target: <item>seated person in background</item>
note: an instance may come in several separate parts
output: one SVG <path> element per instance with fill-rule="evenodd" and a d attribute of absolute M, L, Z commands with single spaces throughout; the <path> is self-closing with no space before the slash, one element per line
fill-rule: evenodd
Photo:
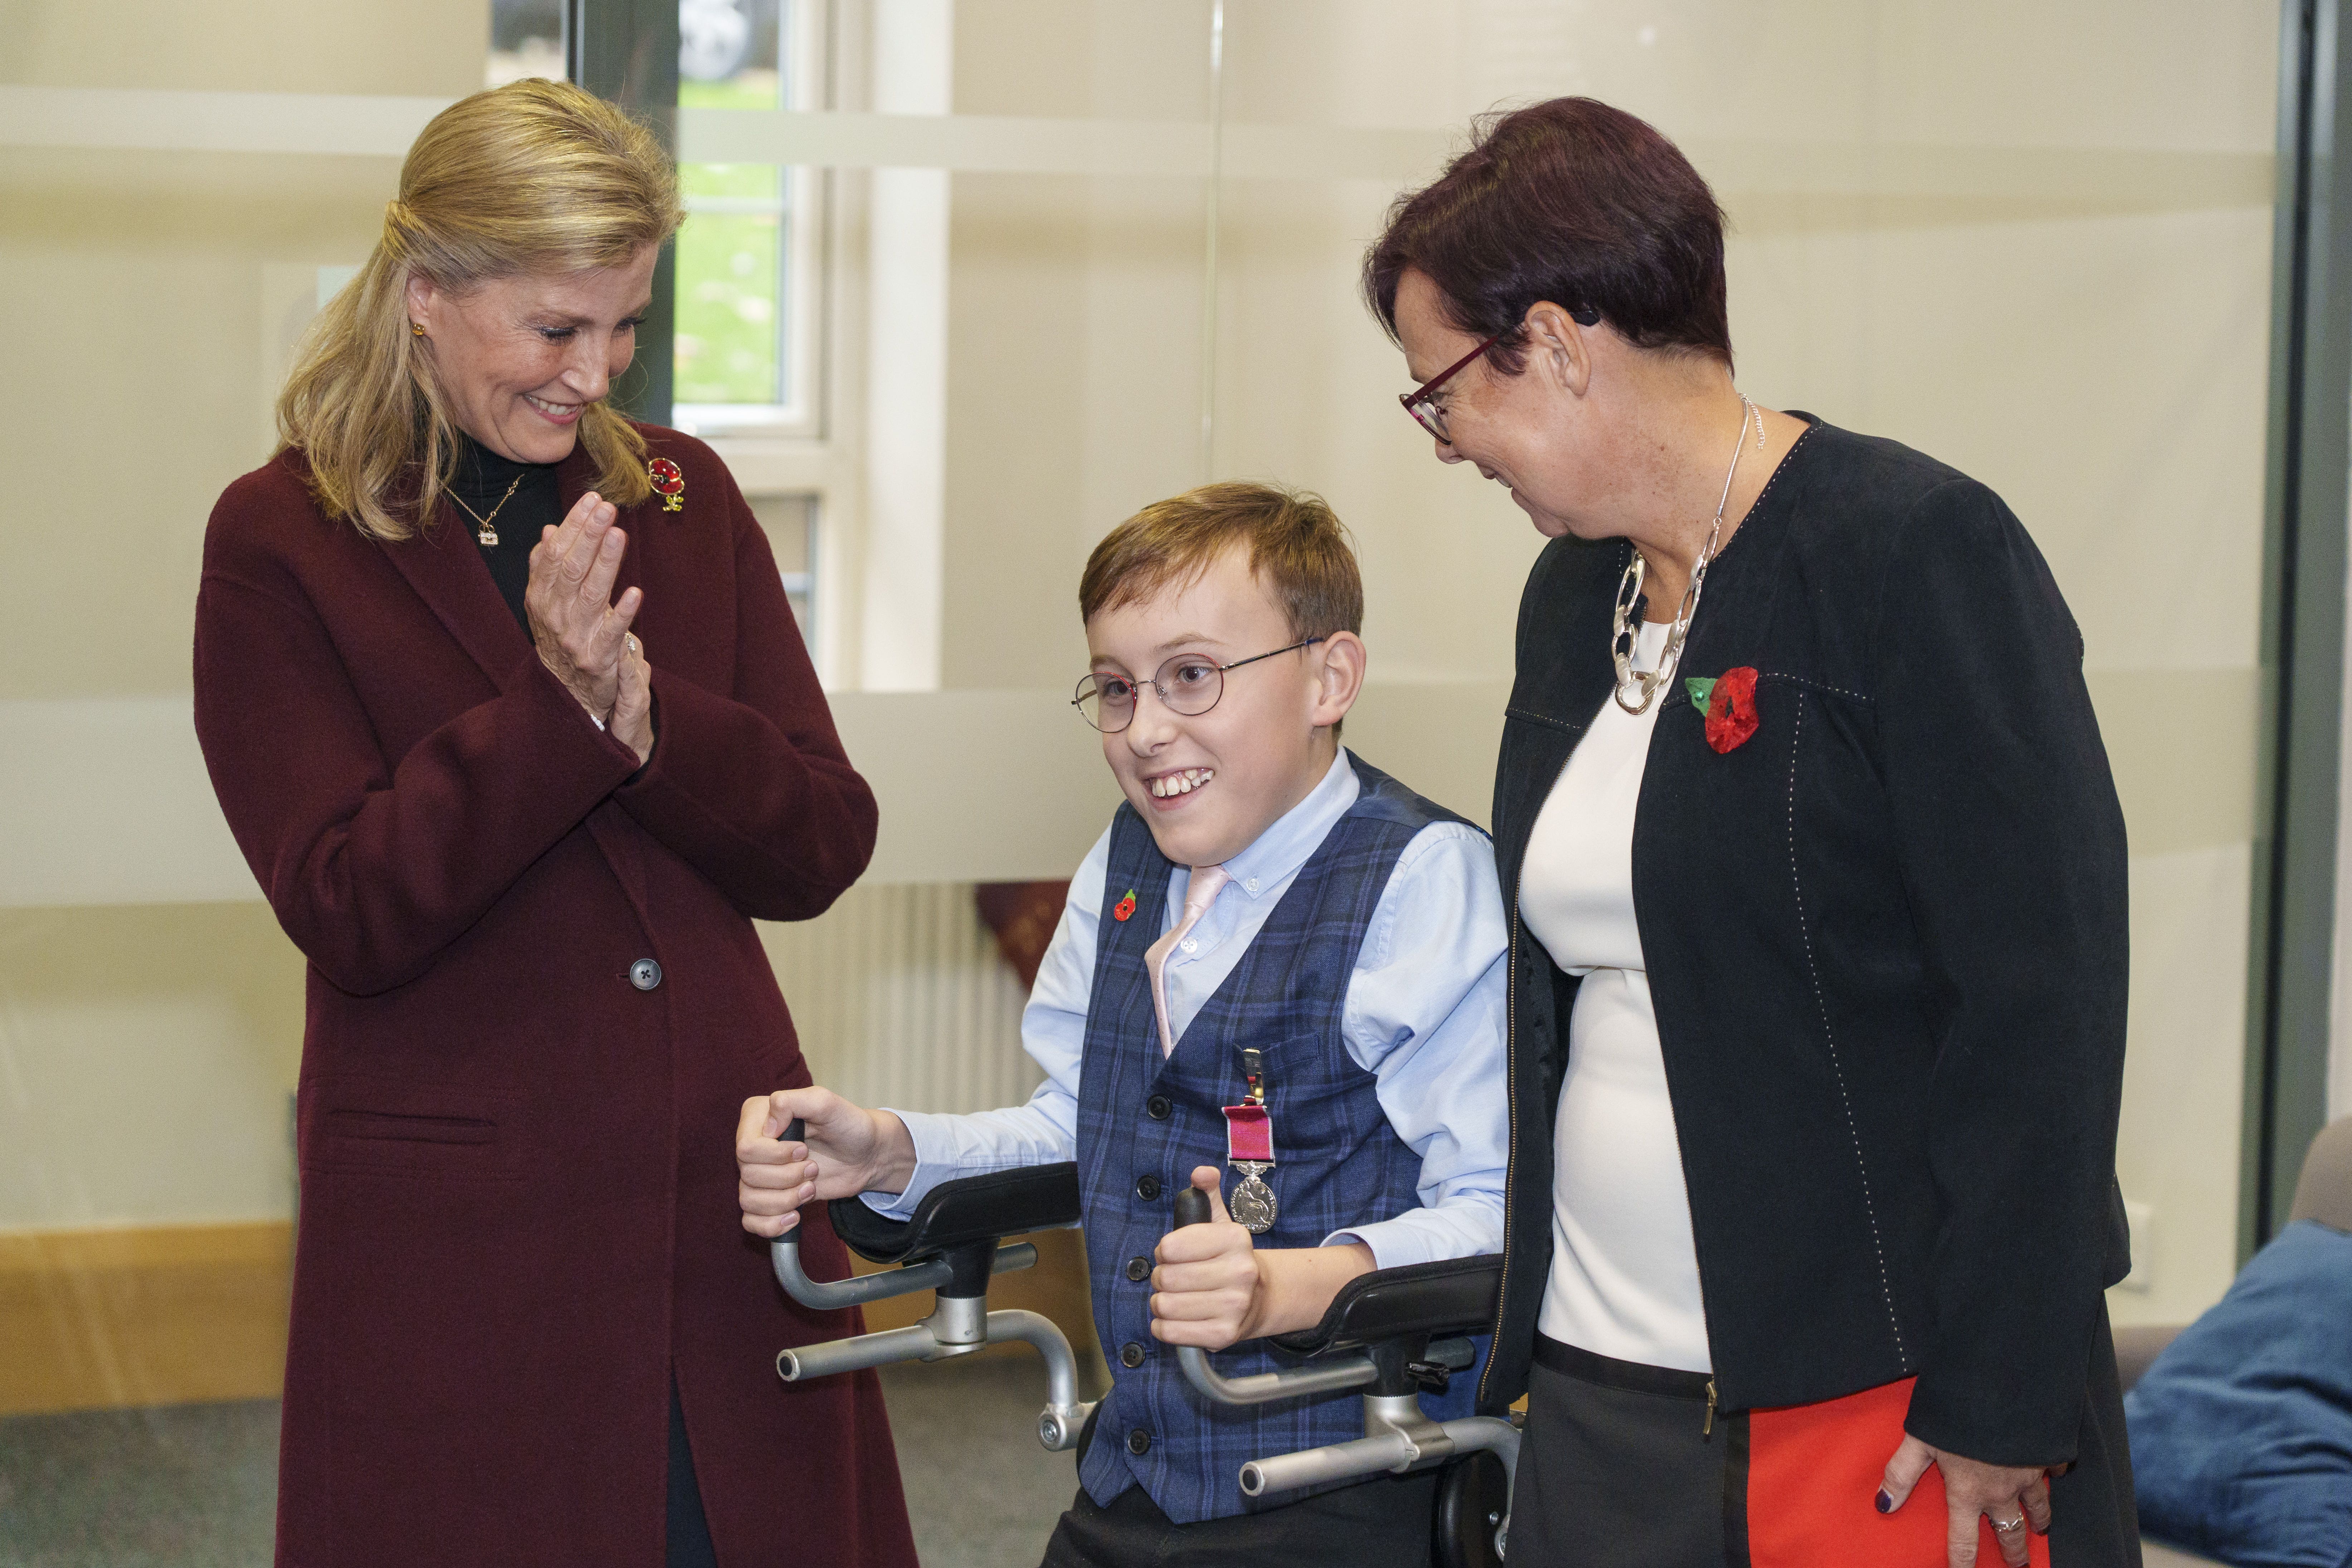
<path fill-rule="evenodd" d="M 1126 801 L 1079 868 L 1023 1019 L 1024 1046 L 1046 1078 L 1025 1106 L 961 1117 L 861 1108 L 819 1087 L 747 1102 L 737 1142 L 746 1228 L 780 1236 L 807 1202 L 864 1194 L 881 1213 L 903 1216 L 937 1184 L 1003 1169 L 1076 1160 L 1096 1324 L 1115 1379 L 1079 1455 L 1081 1491 L 1047 1545 L 1047 1565 L 1148 1562 L 1180 1545 L 1187 1562 L 1392 1564 L 1427 1562 L 1434 1472 L 1249 1500 L 1236 1477 L 1248 1458 L 1360 1437 L 1361 1399 L 1353 1392 L 1249 1408 L 1212 1406 L 1186 1384 L 1170 1346 L 1218 1348 L 1314 1325 L 1344 1283 L 1365 1271 L 1499 1251 L 1507 1145 L 1504 1036 L 1506 926 L 1486 837 L 1343 750 L 1338 732 L 1364 679 L 1360 577 L 1342 526 L 1320 500 L 1255 484 L 1222 482 L 1152 505 L 1115 529 L 1092 552 L 1078 595 L 1093 665 L 1075 704 L 1097 731 Z M 1212 1194 L 1214 1222 L 1171 1233 L 1173 1191 L 1187 1179 Z M 1270 1369 L 1273 1358 L 1258 1346 L 1220 1362 L 1229 1376 Z M 1441 1418 L 1467 1413 L 1473 1378 L 1428 1405 Z M 805 1120 L 805 1142 L 778 1142 L 794 1118 Z"/>

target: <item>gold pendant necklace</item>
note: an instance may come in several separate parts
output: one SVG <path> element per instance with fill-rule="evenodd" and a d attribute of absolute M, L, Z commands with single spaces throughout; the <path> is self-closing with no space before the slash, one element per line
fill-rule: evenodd
<path fill-rule="evenodd" d="M 496 547 L 499 542 L 499 537 L 493 525 L 493 521 L 519 487 L 523 475 L 519 474 L 498 503 L 487 516 L 477 511 L 452 488 L 446 491 L 469 515 L 475 518 L 478 525 L 477 535 L 478 542 L 484 547 Z"/>

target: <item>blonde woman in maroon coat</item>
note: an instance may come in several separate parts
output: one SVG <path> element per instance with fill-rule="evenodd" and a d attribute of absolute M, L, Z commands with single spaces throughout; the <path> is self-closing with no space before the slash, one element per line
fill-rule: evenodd
<path fill-rule="evenodd" d="M 812 1314 L 785 1299 L 737 1221 L 730 1132 L 746 1095 L 811 1079 L 751 920 L 814 917 L 861 873 L 874 843 L 874 799 L 844 755 L 760 527 L 709 448 L 676 432 L 625 422 L 604 400 L 631 358 L 658 247 L 681 219 L 672 171 L 653 140 L 613 108 L 568 85 L 532 80 L 466 100 L 435 119 L 412 149 L 372 260 L 316 325 L 279 405 L 284 450 L 225 492 L 208 528 L 194 646 L 197 726 L 224 812 L 284 928 L 310 962 L 299 1113 L 302 1196 L 281 1458 L 278 1562 L 294 1565 L 914 1564 L 883 1404 L 871 1374 L 786 1386 L 770 1370 L 777 1349 L 859 1331 L 854 1314 Z M 846 1273 L 839 1245 L 812 1215 L 819 1275 Z"/>

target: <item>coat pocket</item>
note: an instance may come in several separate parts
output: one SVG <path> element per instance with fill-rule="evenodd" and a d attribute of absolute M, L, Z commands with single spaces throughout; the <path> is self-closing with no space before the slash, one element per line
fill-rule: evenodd
<path fill-rule="evenodd" d="M 329 1081 L 310 1087 L 300 1142 L 304 1172 L 343 1172 L 480 1179 L 513 1179 L 520 1174 L 520 1138 L 496 1098 L 480 1092 L 378 1079 Z"/>
<path fill-rule="evenodd" d="M 340 1109 L 328 1111 L 327 1135 L 331 1139 L 428 1143 L 475 1144 L 494 1142 L 498 1129 L 493 1121 L 481 1118 L 377 1112 Z"/>

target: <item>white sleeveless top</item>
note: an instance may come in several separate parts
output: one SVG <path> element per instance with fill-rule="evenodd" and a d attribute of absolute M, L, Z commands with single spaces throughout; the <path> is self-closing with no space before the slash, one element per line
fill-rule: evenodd
<path fill-rule="evenodd" d="M 1669 688 L 1639 717 L 1606 700 L 1539 812 L 1528 846 L 1519 890 L 1520 918 L 1564 971 L 1582 977 L 1568 1026 L 1569 1051 L 1555 1126 L 1553 1258 L 1538 1327 L 1548 1337 L 1619 1360 L 1696 1372 L 1712 1371 L 1687 1196 L 1652 1000 L 1633 910 L 1631 858 L 1635 809 L 1653 731 Z M 1645 622 L 1637 634 L 1636 668 L 1657 668 L 1670 627 Z"/>

